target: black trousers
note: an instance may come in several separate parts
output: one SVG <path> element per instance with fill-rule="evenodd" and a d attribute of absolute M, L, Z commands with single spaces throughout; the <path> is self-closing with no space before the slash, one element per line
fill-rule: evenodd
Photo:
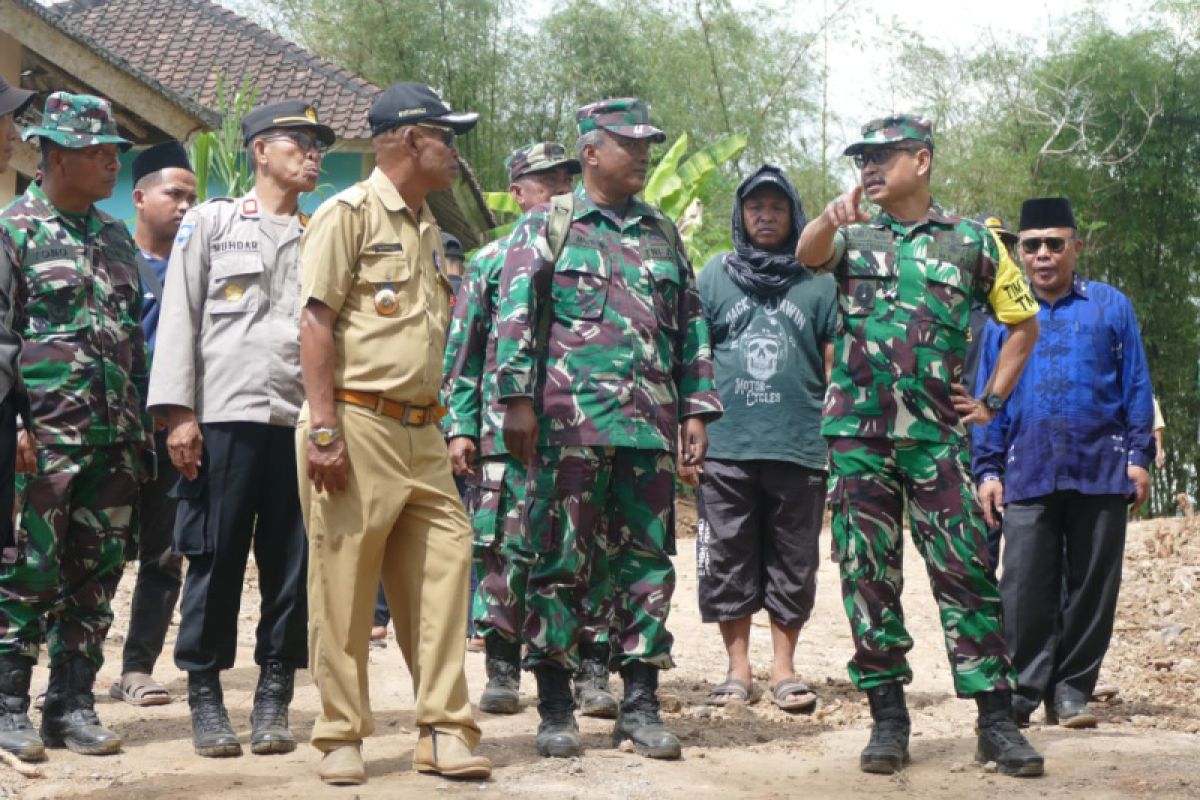
<path fill-rule="evenodd" d="M 201 474 L 193 481 L 180 479 L 176 491 L 179 501 L 174 534 L 176 549 L 188 558 L 189 565 L 183 588 L 180 627 L 175 650 L 176 665 L 183 671 L 223 670 L 234 666 L 241 595 L 248 556 L 252 545 L 259 574 L 260 620 L 256 633 L 255 662 L 279 661 L 292 668 L 307 667 L 307 545 L 298 495 L 294 428 L 256 423 L 215 423 L 202 425 L 204 444 Z"/>
<path fill-rule="evenodd" d="M 180 476 L 170 461 L 166 445 L 167 431 L 158 431 L 155 435 L 158 469 L 157 479 L 141 486 L 139 502 L 140 534 L 138 544 L 138 571 L 132 598 L 129 625 L 123 652 L 122 674 L 133 672 L 151 673 L 163 648 L 167 631 L 180 593 L 182 578 L 182 557 L 172 549 L 177 500 L 170 495 Z"/>
<path fill-rule="evenodd" d="M 1126 499 L 1119 495 L 1086 495 L 1073 491 L 1064 491 L 1008 505 L 1005 510 L 1003 568 L 1000 584 L 1004 610 L 1006 637 L 1019 678 L 1014 704 L 1021 711 L 1032 711 L 1042 702 L 1087 701 L 1094 689 L 1111 637 L 1120 584 L 1127 517 Z"/>
<path fill-rule="evenodd" d="M 14 516 L 16 465 L 16 441 L 17 437 L 16 420 L 18 405 L 15 394 L 11 391 L 0 404 L 0 507 L 3 511 L 0 515 L 0 551 L 15 548 Z"/>

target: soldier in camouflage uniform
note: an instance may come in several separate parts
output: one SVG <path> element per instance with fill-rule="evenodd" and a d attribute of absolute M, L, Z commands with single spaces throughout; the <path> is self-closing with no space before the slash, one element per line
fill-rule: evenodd
<path fill-rule="evenodd" d="M 457 475 L 474 475 L 467 501 L 473 528 L 473 567 L 478 581 L 473 614 L 477 634 L 485 640 L 488 683 L 479 700 L 479 709 L 489 713 L 513 714 L 519 710 L 519 678 L 521 631 L 524 620 L 526 583 L 532 556 L 523 532 L 522 515 L 525 493 L 525 465 L 509 456 L 500 433 L 505 409 L 496 396 L 496 315 L 498 311 L 500 277 L 508 238 L 490 242 L 471 259 L 463 287 L 457 296 L 444 359 L 443 403 L 448 413 L 442 424 L 448 438 L 452 465 Z M 572 175 L 580 171 L 578 160 L 569 158 L 562 144 L 547 142 L 520 147 L 507 160 L 511 195 L 524 212 L 572 189 Z M 607 677 L 607 620 L 603 626 L 605 681 Z M 611 709 L 615 715 L 615 699 L 609 694 Z"/>
<path fill-rule="evenodd" d="M 4 675 L 0 746 L 28 760 L 43 757 L 43 744 L 86 754 L 110 754 L 121 750 L 121 737 L 101 726 L 93 708 L 93 682 L 103 659 L 103 644 L 113 617 L 110 603 L 130 548 L 138 483 L 152 472 L 153 444 L 141 411 L 146 379 L 146 351 L 140 320 L 142 302 L 133 241 L 123 223 L 97 210 L 92 204 L 111 195 L 119 172 L 118 154 L 131 145 L 119 135 L 107 100 L 61 92 L 49 96 L 41 126 L 25 131 L 24 139 L 39 138 L 43 178 L 0 214 L 0 260 L 17 275 L 18 329 L 25 341 L 20 363 L 32 406 L 18 445 L 26 462 L 36 461 L 32 473 L 20 476 L 17 483 L 19 521 L 14 549 L 6 550 L 0 566 L 0 670 Z M 29 678 L 41 641 L 44 616 L 51 669 L 39 738 L 26 718 Z"/>
<path fill-rule="evenodd" d="M 588 591 L 588 565 L 606 528 L 620 541 L 611 564 L 615 605 L 612 663 L 622 674 L 625 689 L 613 740 L 631 739 L 638 751 L 655 758 L 679 757 L 679 741 L 661 725 L 657 695 L 658 671 L 673 666 L 666 620 L 675 583 L 672 563 L 674 452 L 678 442 L 680 461 L 700 464 L 707 446 L 705 426 L 723 409 L 714 384 L 709 341 L 691 268 L 672 221 L 635 196 L 644 187 L 651 141 L 662 142 L 665 134 L 648 124 L 648 107 L 636 99 L 621 97 L 584 106 L 577 113 L 583 180 L 565 207 L 560 200 L 532 211 L 519 222 L 508 243 L 501 277 L 497 393 L 506 406 L 503 428 L 506 447 L 520 462 L 530 464 L 526 509 L 528 532 L 536 557 L 528 578 L 524 635 L 528 650 L 525 664 L 537 677 L 541 721 L 536 742 L 541 755 L 572 756 L 582 752 L 568 677 L 578 664 L 576 647 Z M 569 225 L 557 258 L 550 237 L 558 219 Z"/>
<path fill-rule="evenodd" d="M 977 759 L 996 762 L 1007 775 L 1041 775 L 1044 761 L 1010 721 L 1014 674 L 1002 633 L 1000 598 L 986 549 L 985 532 L 973 483 L 965 467 L 964 423 L 987 423 L 1012 390 L 1037 337 L 1036 305 L 1021 274 L 1001 259 L 994 239 L 981 224 L 951 215 L 930 200 L 929 181 L 934 146 L 931 125 L 919 117 L 900 115 L 872 121 L 862 128 L 862 139 L 845 150 L 861 170 L 861 184 L 835 200 L 803 232 L 796 256 L 804 263 L 833 271 L 838 283 L 839 328 L 822 429 L 831 449 L 830 495 L 834 554 L 841 571 L 844 602 L 856 648 L 848 669 L 856 687 L 867 692 L 876 726 L 859 764 L 866 772 L 893 773 L 907 761 L 910 724 L 902 687 L 912 679 L 905 655 L 914 643 L 903 625 L 901 516 L 907 500 L 914 542 L 924 559 L 939 608 L 957 695 L 975 698 L 979 709 Z M 971 301 L 984 301 L 1013 332 L 979 401 L 961 387 Z M 858 208 L 863 191 L 882 210 L 872 218 Z"/>

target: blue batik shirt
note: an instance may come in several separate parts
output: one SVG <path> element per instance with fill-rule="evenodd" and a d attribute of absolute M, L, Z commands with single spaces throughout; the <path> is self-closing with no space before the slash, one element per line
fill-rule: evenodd
<path fill-rule="evenodd" d="M 1128 299 L 1112 286 L 1074 276 L 1071 290 L 1051 305 L 1038 297 L 1040 337 L 1016 387 L 1004 407 L 987 427 L 974 427 L 973 467 L 977 479 L 1002 478 L 1006 502 L 1016 502 L 1070 489 L 1088 495 L 1112 494 L 1129 495 L 1135 490 L 1126 473 L 1129 464 L 1147 467 L 1152 457 L 1153 404 L 1150 377 L 1134 311 Z M 992 321 L 985 329 L 976 386 L 985 385 L 1008 335 L 1007 327 Z"/>

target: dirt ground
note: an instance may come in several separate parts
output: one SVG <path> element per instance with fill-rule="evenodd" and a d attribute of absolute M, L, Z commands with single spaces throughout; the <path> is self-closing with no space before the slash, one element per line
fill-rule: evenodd
<path fill-rule="evenodd" d="M 665 675 L 662 685 L 667 722 L 685 743 L 682 762 L 657 762 L 609 748 L 610 721 L 580 718 L 588 753 L 574 760 L 539 759 L 532 743 L 537 719 L 530 677 L 523 679 L 524 711 L 513 717 L 478 715 L 485 736 L 481 749 L 497 766 L 491 781 L 461 783 L 415 774 L 410 767 L 415 737 L 410 680 L 396 645 L 372 651 L 370 673 L 377 731 L 364 745 L 370 782 L 360 788 L 326 788 L 314 775 L 319 753 L 303 743 L 293 754 L 234 759 L 202 759 L 192 754 L 184 676 L 174 669 L 168 652 L 156 672 L 178 698 L 171 705 L 141 710 L 108 699 L 106 691 L 118 672 L 133 566 L 117 599 L 117 618 L 98 685 L 98 712 L 126 740 L 123 754 L 102 759 L 53 750 L 39 777 L 26 778 L 0 763 L 0 798 L 96 800 L 171 798 L 238 800 L 484 796 L 605 799 L 718 798 L 982 797 L 1200 798 L 1200 526 L 1195 519 L 1152 520 L 1131 525 L 1117 628 L 1102 678 L 1121 686 L 1117 699 L 1098 707 L 1102 725 L 1089 732 L 1042 726 L 1037 715 L 1028 735 L 1047 758 L 1043 779 L 1013 779 L 990 773 L 973 762 L 973 703 L 955 700 L 933 603 L 917 557 L 910 545 L 906 616 L 917 643 L 911 657 L 917 677 L 908 692 L 914 721 L 911 767 L 893 777 L 864 775 L 857 768 L 857 756 L 868 734 L 869 714 L 863 698 L 848 684 L 845 666 L 851 647 L 833 563 L 822 565 L 815 614 L 802 633 L 796 668 L 820 694 L 820 708 L 810 716 L 789 716 L 765 701 L 713 711 L 703 705 L 706 689 L 724 675 L 724 655 L 716 628 L 700 624 L 696 607 L 694 545 L 688 525 L 688 509 L 681 509 L 677 588 L 671 618 L 678 668 Z M 256 589 L 250 576 L 241 628 L 238 666 L 225 674 L 226 697 L 233 722 L 246 744 L 256 671 L 252 658 Z M 292 715 L 293 729 L 306 740 L 318 709 L 318 696 L 307 671 L 300 674 Z M 765 620 L 755 620 L 752 649 L 760 682 L 768 677 L 770 639 Z M 485 684 L 482 654 L 467 653 L 466 667 L 473 698 Z M 45 686 L 46 672 L 39 666 L 34 687 Z"/>

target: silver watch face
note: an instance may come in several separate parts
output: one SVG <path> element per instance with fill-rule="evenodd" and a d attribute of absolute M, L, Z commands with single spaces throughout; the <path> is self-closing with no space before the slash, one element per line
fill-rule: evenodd
<path fill-rule="evenodd" d="M 993 393 L 988 393 L 983 399 L 987 408 L 993 411 L 999 411 L 1003 405 L 1003 399 L 998 395 Z"/>

